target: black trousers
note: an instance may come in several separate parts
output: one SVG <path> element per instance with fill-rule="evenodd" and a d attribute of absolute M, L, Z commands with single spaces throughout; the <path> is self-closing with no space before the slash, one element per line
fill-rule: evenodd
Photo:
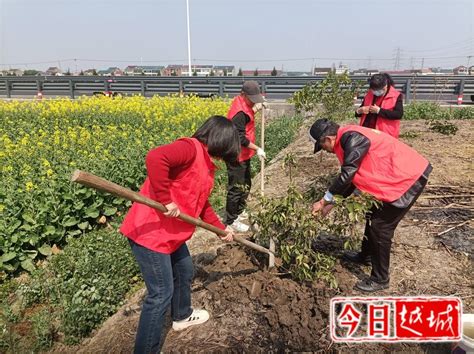
<path fill-rule="evenodd" d="M 251 182 L 250 159 L 245 161 L 244 161 L 237 165 L 233 165 L 227 164 L 228 178 L 228 183 L 226 205 L 226 213 L 224 221 L 224 224 L 229 225 L 233 223 L 244 209 L 246 205 L 246 201 L 250 191 L 251 186 Z"/>
<path fill-rule="evenodd" d="M 361 255 L 364 257 L 370 255 L 372 264 L 371 279 L 377 282 L 382 283 L 388 282 L 390 277 L 389 274 L 390 256 L 392 241 L 396 227 L 416 201 L 426 185 L 428 180 L 424 179 L 422 188 L 414 197 L 410 204 L 405 208 L 398 208 L 388 203 L 384 202 L 380 208 L 374 208 L 367 214 L 366 219 L 365 236 L 362 243 Z"/>

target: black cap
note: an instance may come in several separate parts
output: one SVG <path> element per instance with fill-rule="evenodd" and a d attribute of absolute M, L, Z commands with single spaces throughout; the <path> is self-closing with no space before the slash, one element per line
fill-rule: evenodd
<path fill-rule="evenodd" d="M 317 119 L 316 121 L 311 127 L 309 133 L 312 142 L 314 142 L 314 153 L 315 153 L 321 150 L 320 139 L 330 125 L 330 121 L 327 118 Z"/>
<path fill-rule="evenodd" d="M 258 82 L 254 81 L 245 81 L 243 84 L 242 90 L 247 96 L 251 102 L 256 103 L 262 103 L 264 102 L 264 98 L 261 94 Z"/>

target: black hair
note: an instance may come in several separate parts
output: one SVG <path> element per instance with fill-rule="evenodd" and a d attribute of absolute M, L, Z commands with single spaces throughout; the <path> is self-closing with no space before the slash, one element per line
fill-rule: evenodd
<path fill-rule="evenodd" d="M 215 158 L 220 158 L 227 162 L 232 164 L 237 162 L 238 155 L 240 154 L 241 144 L 237 130 L 232 122 L 223 116 L 213 116 L 208 118 L 194 134 L 192 138 L 195 138 L 207 146 L 209 155 Z"/>
<path fill-rule="evenodd" d="M 321 139 L 328 136 L 336 136 L 338 131 L 340 127 L 338 124 L 330 120 L 327 120 L 326 123 L 326 127 L 322 133 L 320 139 Z"/>
<path fill-rule="evenodd" d="M 387 81 L 387 85 L 390 86 L 394 86 L 394 82 L 391 76 L 387 73 L 383 73 L 382 75 L 384 75 L 386 77 Z"/>
<path fill-rule="evenodd" d="M 370 78 L 369 83 L 369 85 L 370 89 L 376 90 L 380 90 L 381 89 L 385 86 L 388 85 L 388 77 L 387 79 L 388 74 L 375 74 Z M 389 79 L 393 82 L 391 78 Z"/>

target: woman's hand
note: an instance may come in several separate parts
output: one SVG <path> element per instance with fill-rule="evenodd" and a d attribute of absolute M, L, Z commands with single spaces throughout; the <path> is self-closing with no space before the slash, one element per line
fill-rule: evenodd
<path fill-rule="evenodd" d="M 225 232 L 228 234 L 225 236 L 219 236 L 221 239 L 222 240 L 226 242 L 232 242 L 235 235 L 234 234 L 234 230 L 229 226 L 227 226 L 225 230 Z"/>
<path fill-rule="evenodd" d="M 368 114 L 369 112 L 370 107 L 368 106 L 362 106 L 364 107 L 359 107 L 356 112 L 358 113 L 356 114 Z"/>
<path fill-rule="evenodd" d="M 177 217 L 180 215 L 180 211 L 177 205 L 173 202 L 166 205 L 165 206 L 168 211 L 164 213 L 165 216 L 170 217 Z"/>
<path fill-rule="evenodd" d="M 378 114 L 380 110 L 380 109 L 381 108 L 376 105 L 372 105 L 369 107 L 369 111 L 370 113 L 374 113 Z"/>

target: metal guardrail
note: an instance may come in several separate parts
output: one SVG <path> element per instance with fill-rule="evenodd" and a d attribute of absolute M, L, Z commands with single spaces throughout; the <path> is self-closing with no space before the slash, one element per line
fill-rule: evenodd
<path fill-rule="evenodd" d="M 9 98 L 35 96 L 40 90 L 45 97 L 66 96 L 73 98 L 85 95 L 101 94 L 108 92 L 125 95 L 139 94 L 148 97 L 155 95 L 164 95 L 176 93 L 194 94 L 205 97 L 214 96 L 235 96 L 240 92 L 243 81 L 248 80 L 255 80 L 259 82 L 268 99 L 283 99 L 287 98 L 310 82 L 322 81 L 326 76 L 288 77 L 255 76 L 249 77 L 166 77 L 125 76 L 117 77 L 89 76 L 56 76 L 38 77 L 28 76 L 26 77 L 0 77 L 0 95 Z M 407 103 L 413 100 L 432 100 L 446 102 L 459 102 L 459 97 L 474 102 L 474 76 L 445 76 L 427 75 L 425 76 L 393 76 L 395 87 L 403 93 Z M 360 96 L 364 94 L 368 88 L 368 76 L 351 76 L 352 81 L 359 81 L 363 83 Z"/>

